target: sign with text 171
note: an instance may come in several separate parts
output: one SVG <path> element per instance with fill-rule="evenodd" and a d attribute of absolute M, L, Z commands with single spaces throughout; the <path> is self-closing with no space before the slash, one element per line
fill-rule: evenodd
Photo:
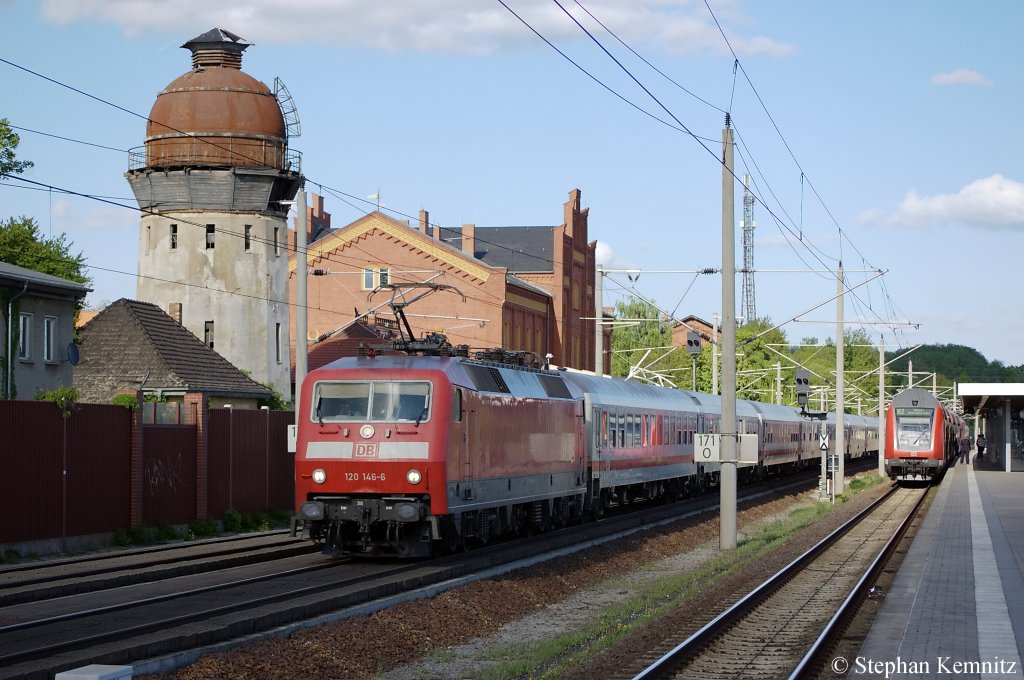
<path fill-rule="evenodd" d="M 721 462 L 721 433 L 696 433 L 694 439 L 694 463 L 700 463 Z M 758 459 L 757 448 L 757 434 L 738 434 L 737 462 L 744 463 L 756 464 Z"/>

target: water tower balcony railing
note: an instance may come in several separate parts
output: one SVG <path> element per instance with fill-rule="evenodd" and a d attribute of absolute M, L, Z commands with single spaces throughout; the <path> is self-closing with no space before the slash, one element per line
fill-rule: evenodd
<path fill-rule="evenodd" d="M 280 170 L 301 175 L 302 153 L 278 143 L 259 140 L 229 138 L 204 140 L 197 138 L 172 140 L 159 140 L 143 147 L 137 147 L 129 150 L 129 172 L 153 168 L 166 169 L 192 167 L 208 168 L 245 167 Z"/>

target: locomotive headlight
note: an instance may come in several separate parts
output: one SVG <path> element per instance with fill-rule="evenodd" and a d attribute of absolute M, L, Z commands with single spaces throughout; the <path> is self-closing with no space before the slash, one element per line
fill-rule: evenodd
<path fill-rule="evenodd" d="M 410 484 L 414 485 L 419 484 L 422 480 L 422 476 L 419 470 L 414 469 L 410 469 L 407 473 L 407 480 Z"/>
<path fill-rule="evenodd" d="M 313 471 L 312 476 L 313 480 L 318 484 L 324 484 L 327 478 L 326 470 L 318 468 Z"/>

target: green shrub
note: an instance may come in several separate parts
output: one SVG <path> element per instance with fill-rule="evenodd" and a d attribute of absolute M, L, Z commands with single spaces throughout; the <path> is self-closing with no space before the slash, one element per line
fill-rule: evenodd
<path fill-rule="evenodd" d="M 134 412 L 140 407 L 134 394 L 122 393 L 114 396 L 112 400 L 112 404 L 122 406 Z"/>
<path fill-rule="evenodd" d="M 127 530 L 123 528 L 119 528 L 115 530 L 112 541 L 115 546 L 124 547 L 131 545 L 131 539 Z"/>
<path fill-rule="evenodd" d="M 218 532 L 216 522 L 210 519 L 198 519 L 190 521 L 188 528 L 187 540 L 193 540 L 199 538 L 207 538 L 216 536 Z"/>
<path fill-rule="evenodd" d="M 78 397 L 77 390 L 72 386 L 62 386 L 50 391 L 45 391 L 41 389 L 37 392 L 35 397 L 37 401 L 50 401 L 56 404 L 61 411 L 63 416 L 67 419 L 71 414 L 71 409 Z"/>
<path fill-rule="evenodd" d="M 242 514 L 232 508 L 228 508 L 224 513 L 222 518 L 223 530 L 230 533 L 237 533 L 242 531 L 244 523 Z"/>
<path fill-rule="evenodd" d="M 157 528 L 156 535 L 157 540 L 163 541 L 178 540 L 182 537 L 180 532 L 174 527 L 166 522 L 161 522 Z"/>

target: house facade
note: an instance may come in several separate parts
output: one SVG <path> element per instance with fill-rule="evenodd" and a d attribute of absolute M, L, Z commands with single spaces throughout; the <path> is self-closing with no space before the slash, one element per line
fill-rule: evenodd
<path fill-rule="evenodd" d="M 594 286 L 596 242 L 587 242 L 587 210 L 580 208 L 580 191 L 573 190 L 563 208 L 563 223 L 557 226 L 517 227 L 479 227 L 470 223 L 452 229 L 430 224 L 427 211 L 422 211 L 416 227 L 376 211 L 342 228 L 330 229 L 317 196 L 309 212 L 307 264 L 308 316 L 307 340 L 312 350 L 356 324 L 385 319 L 394 327 L 393 305 L 401 305 L 415 336 L 437 332 L 446 334 L 452 344 L 468 344 L 472 350 L 502 349 L 530 353 L 542 364 L 548 354 L 551 364 L 591 370 L 594 366 Z M 298 258 L 293 255 L 290 264 L 290 303 L 295 306 L 295 277 Z"/>
<path fill-rule="evenodd" d="M 5 301 L 0 310 L 0 352 L 3 356 L 1 390 L 4 398 L 34 399 L 38 391 L 49 391 L 73 384 L 73 367 L 77 359 L 77 348 L 73 347 L 75 310 L 90 290 L 85 285 L 0 261 L 0 299 Z"/>

